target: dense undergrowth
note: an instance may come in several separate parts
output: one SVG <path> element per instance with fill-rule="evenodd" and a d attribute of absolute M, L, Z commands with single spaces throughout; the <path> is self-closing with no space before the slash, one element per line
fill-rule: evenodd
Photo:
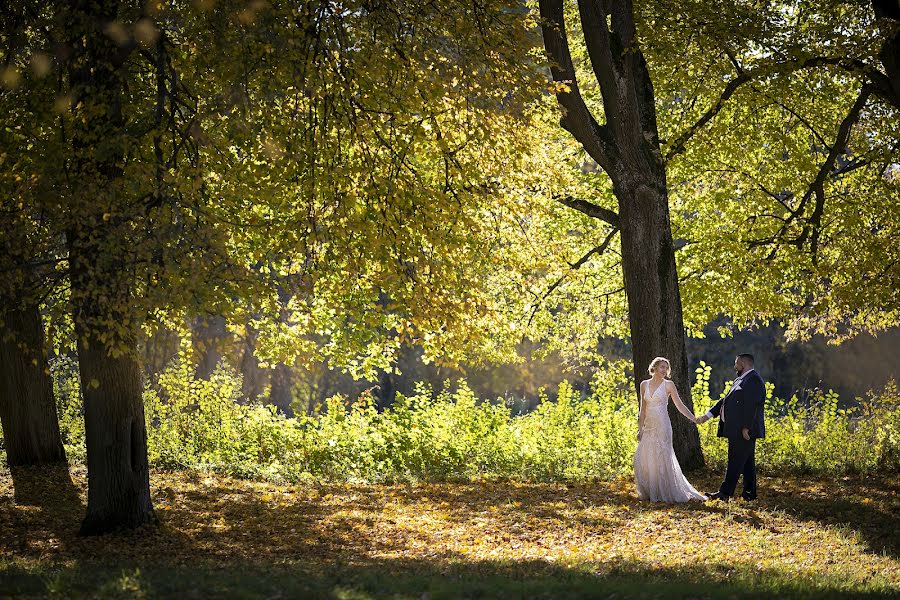
<path fill-rule="evenodd" d="M 365 395 L 352 403 L 340 396 L 331 397 L 316 414 L 287 419 L 270 406 L 240 403 L 241 377 L 223 363 L 208 380 L 196 378 L 188 356 L 181 356 L 144 389 L 150 461 L 155 468 L 174 469 L 188 468 L 277 481 L 341 481 L 464 480 L 474 478 L 507 478 L 530 481 L 605 479 L 630 473 L 636 442 L 636 402 L 610 385 L 600 385 L 589 398 L 563 382 L 552 401 L 544 396 L 535 411 L 515 415 L 504 402 L 477 398 L 463 382 L 452 391 L 435 392 L 423 385 L 410 397 L 399 396 L 391 408 L 380 413 Z M 840 408 L 836 393 L 815 394 L 806 402 L 767 397 L 767 436 L 758 447 L 757 460 L 761 472 L 839 474 L 898 470 L 900 464 L 900 395 L 894 383 L 853 403 L 853 408 Z M 84 461 L 84 428 L 76 368 L 62 359 L 53 368 L 61 428 L 71 462 Z M 724 466 L 727 445 L 717 437 L 714 421 L 699 426 L 706 463 L 715 469 Z M 709 368 L 701 365 L 692 392 L 698 415 L 714 402 L 709 393 Z"/>

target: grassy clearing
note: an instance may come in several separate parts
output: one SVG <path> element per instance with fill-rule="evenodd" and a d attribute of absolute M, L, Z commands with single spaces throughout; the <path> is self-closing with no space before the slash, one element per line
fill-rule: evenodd
<path fill-rule="evenodd" d="M 0 596 L 115 597 L 302 597 L 359 598 L 522 597 L 879 597 L 900 596 L 900 490 L 893 479 L 840 478 L 835 481 L 764 477 L 760 483 L 763 496 L 757 503 L 665 505 L 637 501 L 630 480 L 576 484 L 481 481 L 466 483 L 377 485 L 279 485 L 186 471 L 153 473 L 153 496 L 163 526 L 136 534 L 90 538 L 77 538 L 86 484 L 84 469 L 74 468 L 71 486 L 47 486 L 56 476 L 34 469 L 0 475 Z M 691 477 L 703 489 L 714 488 L 719 474 L 710 472 Z"/>

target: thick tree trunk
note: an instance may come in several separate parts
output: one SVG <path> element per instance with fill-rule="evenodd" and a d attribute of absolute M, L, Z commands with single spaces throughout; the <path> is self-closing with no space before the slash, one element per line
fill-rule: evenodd
<path fill-rule="evenodd" d="M 101 534 L 121 529 L 129 529 L 156 522 L 150 496 L 146 428 L 142 397 L 141 373 L 133 337 L 125 333 L 116 333 L 120 348 L 126 352 L 113 355 L 97 334 L 97 323 L 106 320 L 120 324 L 122 315 L 96 301 L 96 290 L 102 289 L 101 284 L 93 282 L 89 271 L 72 276 L 73 318 L 78 344 L 78 355 L 84 407 L 88 476 L 88 500 L 87 513 L 81 528 L 82 535 Z M 73 266 L 78 264 L 79 254 L 70 243 Z"/>
<path fill-rule="evenodd" d="M 561 123 L 611 178 L 619 207 L 618 213 L 583 200 L 571 200 L 562 202 L 620 230 L 624 282 L 628 299 L 635 374 L 635 391 L 654 355 L 668 357 L 672 368 L 672 376 L 687 406 L 692 409 L 681 304 L 669 215 L 665 166 L 660 150 L 653 87 L 637 34 L 631 3 L 579 0 L 578 6 L 585 45 L 596 82 L 600 87 L 605 123 L 601 125 L 591 113 L 580 92 L 566 32 L 564 3 L 560 0 L 539 0 L 543 37 L 553 79 L 567 85 L 556 94 L 563 111 Z M 696 427 L 669 407 L 673 429 L 673 443 L 681 466 L 687 470 L 702 466 L 703 459 Z"/>
<path fill-rule="evenodd" d="M 665 356 L 669 361 L 672 368 L 671 378 L 678 388 L 679 394 L 687 407 L 693 409 L 681 302 L 669 216 L 665 178 L 664 173 L 648 183 L 616 187 L 621 219 L 621 239 L 624 282 L 627 297 L 635 377 L 636 394 L 639 394 L 639 381 L 648 376 L 647 369 L 654 356 Z M 670 402 L 669 413 L 673 431 L 673 446 L 680 465 L 686 470 L 702 467 L 704 462 L 696 426 L 679 413 Z"/>
<path fill-rule="evenodd" d="M 7 310 L 0 318 L 3 323 L 0 334 L 0 418 L 9 467 L 31 465 L 66 463 L 66 458 L 60 434 L 57 412 L 44 345 L 44 334 L 38 305 L 30 304 L 23 307 Z"/>

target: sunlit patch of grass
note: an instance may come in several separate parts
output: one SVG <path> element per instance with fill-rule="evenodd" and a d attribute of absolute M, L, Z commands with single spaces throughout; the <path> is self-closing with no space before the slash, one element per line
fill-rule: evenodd
<path fill-rule="evenodd" d="M 10 473 L 0 474 L 0 588 L 6 593 L 28 595 L 144 597 L 227 595 L 262 598 L 267 593 L 352 598 L 492 596 L 576 597 L 602 590 L 625 597 L 727 597 L 894 596 L 900 593 L 900 507 L 897 484 L 890 479 L 840 479 L 833 481 L 765 477 L 761 482 L 762 497 L 756 502 L 668 505 L 638 501 L 629 480 L 577 484 L 486 481 L 384 485 L 280 485 L 193 472 L 153 473 L 153 498 L 163 525 L 158 528 L 98 538 L 79 538 L 76 533 L 84 508 L 85 472 L 76 468 L 71 481 L 77 494 L 49 494 L 33 506 L 16 503 Z M 700 489 L 713 489 L 720 474 L 708 473 L 691 476 Z M 15 476 L 22 487 L 24 478 L 41 478 L 40 471 Z"/>

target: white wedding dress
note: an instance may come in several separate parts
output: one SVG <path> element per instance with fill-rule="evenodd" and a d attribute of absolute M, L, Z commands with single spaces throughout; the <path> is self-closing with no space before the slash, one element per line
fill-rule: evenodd
<path fill-rule="evenodd" d="M 646 403 L 643 431 L 634 458 L 634 474 L 638 497 L 643 500 L 670 502 L 686 502 L 692 500 L 706 500 L 705 496 L 696 490 L 685 478 L 675 455 L 672 444 L 672 428 L 667 409 L 669 395 L 666 391 L 665 381 L 650 396 L 644 395 L 642 402 Z M 645 387 L 650 388 L 650 383 Z"/>

